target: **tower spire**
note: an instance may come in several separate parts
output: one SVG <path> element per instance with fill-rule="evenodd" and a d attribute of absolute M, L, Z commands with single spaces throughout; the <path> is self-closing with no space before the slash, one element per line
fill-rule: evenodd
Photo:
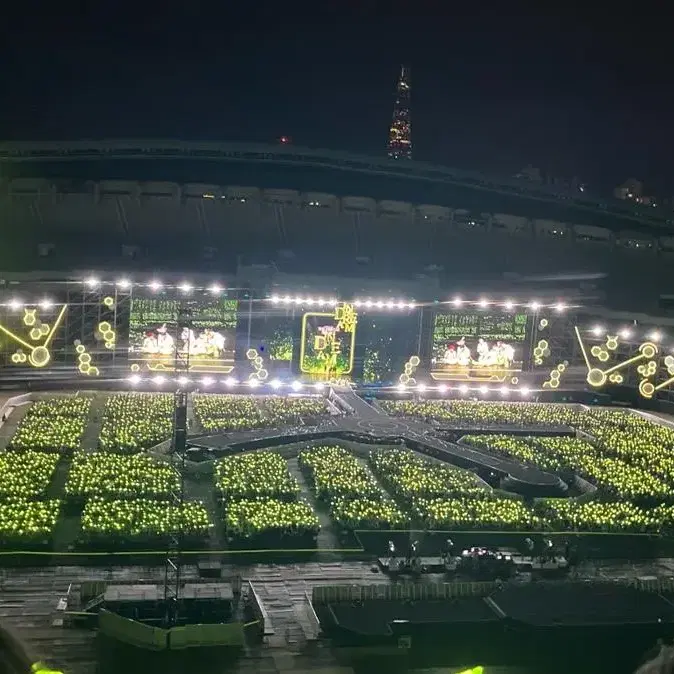
<path fill-rule="evenodd" d="M 396 159 L 411 159 L 412 151 L 410 109 L 410 73 L 409 68 L 402 65 L 396 89 L 396 95 L 393 112 L 392 122 L 390 127 L 387 148 L 389 158 Z"/>

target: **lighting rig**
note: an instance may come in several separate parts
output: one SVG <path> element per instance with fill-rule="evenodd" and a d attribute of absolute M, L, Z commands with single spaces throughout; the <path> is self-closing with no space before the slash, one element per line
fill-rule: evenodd
<path fill-rule="evenodd" d="M 191 380 L 188 376 L 190 364 L 189 345 L 192 323 L 192 311 L 188 302 L 180 302 L 178 306 L 174 339 L 174 369 L 177 376 L 171 380 L 175 385 L 173 417 L 173 425 L 170 462 L 178 477 L 178 489 L 171 493 L 172 505 L 177 509 L 176 528 L 170 534 L 165 564 L 164 585 L 164 624 L 167 629 L 179 624 L 182 589 L 182 557 L 184 536 L 182 515 L 185 499 L 184 485 L 185 477 L 188 426 L 187 415 L 188 398 L 191 387 Z M 180 351 L 178 344 L 187 342 L 187 348 Z M 186 339 L 183 339 L 183 331 L 186 331 Z"/>

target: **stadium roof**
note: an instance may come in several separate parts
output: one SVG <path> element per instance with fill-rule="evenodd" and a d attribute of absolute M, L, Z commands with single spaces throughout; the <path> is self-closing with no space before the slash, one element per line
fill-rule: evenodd
<path fill-rule="evenodd" d="M 290 145 L 270 145 L 235 143 L 211 143 L 170 140 L 131 139 L 115 140 L 54 142 L 0 142 L 0 164 L 3 178 L 30 176 L 90 179 L 122 178 L 151 180 L 210 181 L 225 184 L 250 184 L 258 186 L 325 191 L 340 194 L 358 194 L 379 199 L 394 198 L 414 202 L 512 212 L 531 209 L 535 202 L 547 211 L 555 211 L 547 215 L 586 224 L 602 224 L 596 219 L 617 218 L 657 229 L 673 227 L 674 222 L 659 210 L 610 199 L 602 200 L 582 193 L 545 186 L 513 178 L 494 178 L 480 174 L 416 161 L 399 161 L 329 150 L 303 148 Z M 169 163 L 189 163 L 193 168 L 175 171 L 168 168 Z M 244 171 L 246 181 L 240 180 L 243 164 L 259 166 L 257 172 Z M 469 204 L 457 203 L 457 190 Z M 152 169 L 138 167 L 143 161 L 151 165 Z M 341 179 L 336 181 L 335 172 L 343 173 Z M 228 170 L 223 170 L 224 165 L 234 165 Z M 519 202 L 518 206 L 512 207 L 512 200 Z M 401 193 L 400 184 L 407 186 Z M 363 186 L 363 176 L 369 177 Z M 522 203 L 529 202 L 529 209 Z"/>

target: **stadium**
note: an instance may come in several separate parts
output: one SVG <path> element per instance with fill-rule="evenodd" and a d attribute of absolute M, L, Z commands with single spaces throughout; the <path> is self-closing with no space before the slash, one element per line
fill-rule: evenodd
<path fill-rule="evenodd" d="M 658 210 L 428 165 L 292 147 L 140 141 L 0 144 L 0 209 L 6 228 L 0 300 L 0 476 L 0 553 L 2 589 L 17 599 L 1 609 L 36 642 L 58 643 L 48 655 L 69 672 L 101 671 L 140 662 L 177 672 L 200 663 L 214 671 L 244 670 L 255 656 L 276 669 L 367 668 L 375 651 L 386 668 L 483 667 L 488 672 L 598 671 L 591 649 L 621 640 L 614 662 L 631 672 L 649 645 L 672 630 L 674 575 L 669 565 L 674 524 L 673 321 L 668 305 L 674 240 L 670 223 Z M 569 634 L 588 647 L 583 663 L 557 652 Z M 536 639 L 550 648 L 533 653 Z"/>

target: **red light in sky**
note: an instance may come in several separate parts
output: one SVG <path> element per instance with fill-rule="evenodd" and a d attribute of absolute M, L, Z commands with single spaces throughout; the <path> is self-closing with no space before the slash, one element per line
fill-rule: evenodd
<path fill-rule="evenodd" d="M 291 141 L 291 139 L 287 136 L 284 135 L 279 138 L 279 143 L 282 144 L 289 144 Z"/>

